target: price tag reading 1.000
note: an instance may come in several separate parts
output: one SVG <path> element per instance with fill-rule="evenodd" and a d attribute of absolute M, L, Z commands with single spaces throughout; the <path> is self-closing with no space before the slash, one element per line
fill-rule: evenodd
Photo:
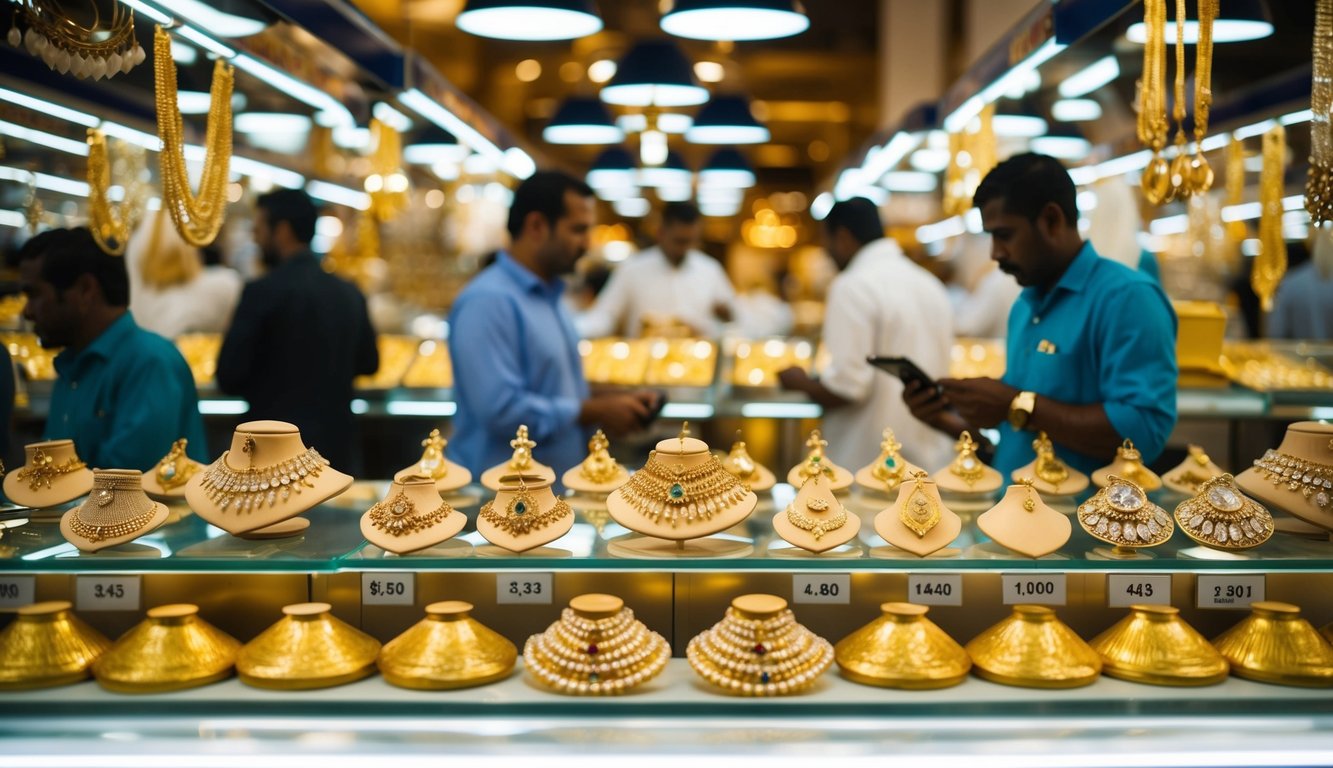
<path fill-rule="evenodd" d="M 829 574 L 817 573 L 793 574 L 793 603 L 802 604 L 849 604 L 851 595 L 850 582 L 850 575 L 845 573 Z"/>
<path fill-rule="evenodd" d="M 909 602 L 920 605 L 949 606 L 962 606 L 962 575 L 957 573 L 930 573 L 909 575 L 907 598 Z"/>
<path fill-rule="evenodd" d="M 362 605 L 380 605 L 409 606 L 415 604 L 415 574 L 410 572 L 368 572 L 362 574 Z"/>
<path fill-rule="evenodd" d="M 1007 573 L 1002 575 L 1003 603 L 1007 605 L 1022 604 L 1035 604 L 1061 606 L 1065 605 L 1067 601 L 1066 575 L 1057 573 L 1015 574 Z"/>
<path fill-rule="evenodd" d="M 549 604 L 553 603 L 552 573 L 544 573 L 497 574 L 497 604 Z"/>
<path fill-rule="evenodd" d="M 1197 604 L 1199 608 L 1240 609 L 1249 607 L 1252 603 L 1265 600 L 1265 574 L 1202 574 L 1197 577 Z"/>
<path fill-rule="evenodd" d="M 1134 605 L 1170 605 L 1171 597 L 1171 574 L 1109 574 L 1107 579 L 1108 607 L 1128 607 Z"/>

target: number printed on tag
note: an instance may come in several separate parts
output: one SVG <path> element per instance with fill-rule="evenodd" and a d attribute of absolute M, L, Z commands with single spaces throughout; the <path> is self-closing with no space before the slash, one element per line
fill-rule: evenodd
<path fill-rule="evenodd" d="M 908 584 L 908 602 L 921 605 L 948 606 L 962 606 L 962 573 L 924 573 L 922 574 L 910 574 Z"/>
<path fill-rule="evenodd" d="M 1067 601 L 1066 575 L 1057 573 L 1028 574 L 1002 573 L 1003 603 L 1007 605 L 1022 604 L 1033 604 L 1063 606 Z"/>
<path fill-rule="evenodd" d="M 0 578 L 0 608 L 6 609 L 23 607 L 35 602 L 35 576 L 3 575 Z"/>
<path fill-rule="evenodd" d="M 1128 607 L 1134 605 L 1171 605 L 1171 574 L 1108 574 L 1107 581 L 1108 607 Z"/>
<path fill-rule="evenodd" d="M 497 604 L 549 604 L 553 603 L 552 574 L 548 572 L 536 573 L 497 574 Z"/>
<path fill-rule="evenodd" d="M 1227 609 L 1239 609 L 1248 608 L 1251 604 L 1265 599 L 1266 574 L 1202 574 L 1197 577 L 1197 607 L 1202 608 Z"/>
<path fill-rule="evenodd" d="M 793 603 L 802 604 L 848 604 L 850 600 L 850 575 L 845 573 L 833 574 L 793 574 Z"/>
<path fill-rule="evenodd" d="M 77 576 L 76 580 L 75 601 L 77 611 L 136 611 L 140 609 L 140 590 L 141 578 L 137 576 Z"/>
<path fill-rule="evenodd" d="M 415 604 L 415 574 L 410 572 L 374 572 L 362 574 L 361 600 L 363 605 L 390 605 L 409 606 Z"/>

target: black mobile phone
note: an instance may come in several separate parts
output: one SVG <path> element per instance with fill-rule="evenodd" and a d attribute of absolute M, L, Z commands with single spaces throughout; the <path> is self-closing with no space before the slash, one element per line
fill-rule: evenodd
<path fill-rule="evenodd" d="M 922 386 L 939 391 L 939 385 L 915 363 L 906 357 L 891 357 L 869 356 L 866 362 L 900 379 L 905 385 L 911 382 L 919 382 Z"/>
<path fill-rule="evenodd" d="M 658 396 L 656 404 L 650 413 L 644 419 L 642 423 L 645 427 L 653 423 L 661 413 L 668 401 L 668 395 L 665 390 L 659 389 L 655 391 Z"/>

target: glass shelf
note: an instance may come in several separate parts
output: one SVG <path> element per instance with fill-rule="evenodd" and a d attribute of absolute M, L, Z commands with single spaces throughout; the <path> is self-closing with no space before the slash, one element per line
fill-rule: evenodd
<path fill-rule="evenodd" d="M 650 558 L 622 546 L 640 537 L 611 520 L 604 503 L 578 496 L 569 497 L 577 519 L 569 534 L 529 554 L 515 554 L 490 545 L 474 530 L 477 511 L 489 492 L 479 486 L 468 486 L 450 500 L 470 520 L 464 532 L 446 545 L 404 556 L 389 554 L 365 541 L 359 530 L 359 516 L 384 493 L 384 483 L 357 483 L 347 493 L 306 513 L 311 526 L 301 535 L 281 539 L 249 540 L 228 535 L 182 507 L 174 508 L 171 522 L 140 540 L 95 554 L 81 553 L 61 538 L 54 511 L 32 516 L 21 510 L 0 511 L 0 523 L 7 526 L 0 541 L 0 572 L 288 572 L 317 573 L 380 570 L 500 572 L 528 570 L 654 572 L 717 571 L 786 572 L 809 571 L 858 572 L 957 571 L 990 572 L 1021 570 L 1051 572 L 1168 572 L 1232 571 L 1269 572 L 1333 572 L 1333 544 L 1329 540 L 1278 533 L 1261 547 L 1246 553 L 1223 553 L 1198 546 L 1177 530 L 1171 540 L 1134 558 L 1110 558 L 1108 546 L 1091 538 L 1074 521 L 1072 538 L 1061 550 L 1038 561 L 1011 553 L 988 540 L 977 528 L 975 518 L 994 503 L 994 496 L 945 503 L 963 518 L 963 531 L 944 556 L 917 558 L 887 546 L 874 532 L 874 516 L 890 502 L 851 493 L 843 502 L 863 521 L 858 540 L 819 556 L 792 547 L 775 535 L 770 521 L 792 498 L 795 490 L 786 483 L 763 495 L 753 515 L 743 523 L 714 537 L 735 543 L 733 556 L 718 558 L 668 554 Z M 1168 513 L 1184 498 L 1165 490 L 1152 496 Z M 1049 500 L 1054 508 L 1073 515 L 1076 500 Z"/>

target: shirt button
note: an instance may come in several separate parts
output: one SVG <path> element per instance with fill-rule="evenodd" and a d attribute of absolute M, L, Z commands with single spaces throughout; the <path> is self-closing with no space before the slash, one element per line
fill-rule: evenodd
<path fill-rule="evenodd" d="M 1035 325 L 1040 323 L 1042 318 L 1038 317 L 1034 317 L 1031 322 Z"/>

